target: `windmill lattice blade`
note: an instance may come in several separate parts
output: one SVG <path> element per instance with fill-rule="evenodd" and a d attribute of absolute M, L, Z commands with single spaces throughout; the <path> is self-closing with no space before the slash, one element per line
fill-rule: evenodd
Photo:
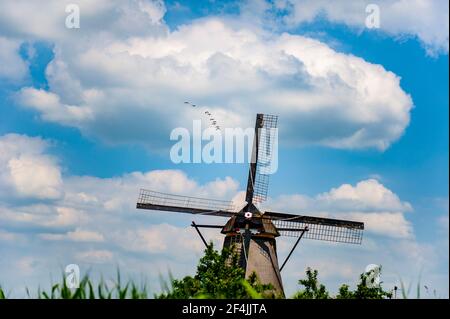
<path fill-rule="evenodd" d="M 144 189 L 141 188 L 137 204 L 137 208 L 143 209 L 165 211 L 169 211 L 185 213 L 209 215 L 226 217 L 230 217 L 235 214 L 235 208 L 231 201 L 217 200 L 168 194 Z"/>
<path fill-rule="evenodd" d="M 264 212 L 264 218 L 270 218 L 282 236 L 297 237 L 301 234 L 300 230 L 308 227 L 309 230 L 304 234 L 303 238 L 328 241 L 355 244 L 361 244 L 364 228 L 364 223 L 346 220 L 342 220 L 308 216 L 303 216 L 290 214 L 270 212 Z"/>
<path fill-rule="evenodd" d="M 253 199 L 254 203 L 265 201 L 267 199 L 267 195 L 272 162 L 274 153 L 273 146 L 276 142 L 276 132 L 278 116 L 263 114 L 263 124 L 259 134 L 259 138 L 258 153 L 256 174 L 254 184 L 254 188 Z"/>

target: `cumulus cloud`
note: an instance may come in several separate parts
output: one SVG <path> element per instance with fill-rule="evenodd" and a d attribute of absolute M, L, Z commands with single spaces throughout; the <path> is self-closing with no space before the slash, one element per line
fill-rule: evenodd
<path fill-rule="evenodd" d="M 220 118 L 222 127 L 252 127 L 256 112 L 280 114 L 281 139 L 284 143 L 296 145 L 312 144 L 345 149 L 373 148 L 384 150 L 401 136 L 408 124 L 413 103 L 409 95 L 402 90 L 399 77 L 380 66 L 354 56 L 337 52 L 322 42 L 298 35 L 270 33 L 258 26 L 243 22 L 243 17 L 209 17 L 193 21 L 170 31 L 162 20 L 166 9 L 160 1 L 146 2 L 134 0 L 123 4 L 117 9 L 109 2 L 80 2 L 83 26 L 78 30 L 70 30 L 58 25 L 64 17 L 64 0 L 61 4 L 50 1 L 38 4 L 50 10 L 35 10 L 37 4 L 21 1 L 16 4 L 3 4 L 3 14 L 11 13 L 9 18 L 2 21 L 4 33 L 11 38 L 51 41 L 54 45 L 54 58 L 46 68 L 46 77 L 49 84 L 48 90 L 29 87 L 21 89 L 16 96 L 19 104 L 37 111 L 44 120 L 78 128 L 86 135 L 111 143 L 144 143 L 155 149 L 169 146 L 169 132 L 176 127 L 188 127 L 207 109 Z M 33 17 L 20 26 L 13 18 L 19 7 L 24 12 L 34 12 Z M 188 99 L 201 106 L 198 110 L 191 110 L 181 103 Z M 45 24 L 32 28 L 42 20 L 46 20 Z M 110 21 L 107 12 L 117 19 Z M 104 23 L 95 23 L 95 18 Z M 125 22 L 133 19 L 132 25 Z M 129 30 L 128 25 L 136 26 Z"/>
<path fill-rule="evenodd" d="M 390 211 L 407 212 L 412 210 L 412 206 L 407 202 L 402 202 L 397 195 L 383 185 L 376 179 L 369 179 L 357 183 L 355 186 L 348 184 L 344 184 L 325 193 L 318 195 L 316 198 L 330 207 L 335 207 L 335 209 L 346 210 L 350 209 L 364 211 Z"/>
<path fill-rule="evenodd" d="M 9 134 L 0 137 L 0 189 L 3 189 L 7 185 L 15 190 L 14 195 L 27 198 L 54 199 L 61 196 L 62 177 L 60 168 L 55 158 L 44 153 L 48 147 L 49 143 L 39 138 L 28 138 L 30 137 L 14 134 Z"/>
<path fill-rule="evenodd" d="M 311 22 L 319 16 L 323 16 L 330 21 L 336 23 L 343 23 L 361 30 L 365 28 L 365 22 L 368 15 L 366 12 L 367 5 L 372 3 L 378 5 L 380 9 L 380 30 L 390 35 L 397 37 L 417 37 L 423 44 L 429 54 L 433 55 L 441 53 L 448 54 L 449 46 L 449 5 L 448 1 L 442 0 L 431 1 L 413 0 L 382 0 L 374 2 L 369 0 L 359 1 L 348 1 L 344 0 L 338 1 L 316 0 L 281 0 L 275 2 L 278 9 L 286 11 L 285 21 L 288 25 L 295 26 L 305 22 Z"/>
<path fill-rule="evenodd" d="M 376 234 L 396 238 L 412 238 L 414 234 L 411 222 L 406 219 L 405 214 L 413 209 L 411 204 L 400 200 L 398 196 L 375 179 L 369 179 L 358 182 L 355 186 L 348 184 L 344 184 L 327 192 L 319 194 L 313 197 L 300 194 L 286 195 L 282 195 L 269 201 L 264 207 L 268 210 L 276 210 L 289 212 L 302 215 L 312 214 L 327 217 L 334 217 L 361 221 L 365 223 L 366 231 Z"/>
<path fill-rule="evenodd" d="M 105 250 L 89 250 L 87 251 L 80 252 L 75 255 L 75 256 L 77 260 L 88 263 L 101 263 L 110 262 L 114 255 L 111 251 Z"/>
<path fill-rule="evenodd" d="M 143 35 L 166 29 L 162 24 L 162 19 L 166 11 L 163 1 L 159 0 L 150 1 L 142 0 L 129 1 L 125 4 L 120 0 L 102 0 L 96 1 L 80 0 L 75 3 L 80 8 L 80 29 L 75 30 L 66 28 L 65 23 L 67 15 L 66 6 L 75 2 L 68 0 L 47 0 L 38 2 L 25 0 L 9 0 L 0 2 L 0 29 L 6 36 L 19 39 L 68 40 L 74 40 L 100 32 L 102 37 L 112 33 L 119 35 Z"/>
<path fill-rule="evenodd" d="M 10 81 L 14 83 L 20 82 L 21 80 L 25 79 L 28 74 L 28 67 L 26 63 L 21 58 L 19 54 L 20 46 L 21 42 L 17 40 L 10 39 L 0 36 L 0 48 L 1 46 L 0 55 L 0 80 L 6 81 Z"/>
<path fill-rule="evenodd" d="M 52 240 L 63 240 L 103 242 L 105 234 L 97 230 L 106 222 L 100 222 L 103 218 L 113 223 L 123 219 L 132 212 L 136 216 L 143 216 L 136 213 L 135 202 L 141 187 L 169 193 L 182 194 L 200 197 L 230 199 L 239 191 L 239 183 L 230 177 L 218 178 L 202 185 L 188 177 L 184 172 L 177 170 L 156 170 L 143 173 L 135 172 L 112 178 L 101 178 L 89 176 L 62 176 L 56 159 L 47 154 L 49 142 L 40 138 L 14 134 L 0 135 L 0 184 L 2 191 L 0 210 L 0 220 L 9 225 L 20 225 L 37 226 L 55 230 L 59 229 L 67 230 L 63 233 L 53 232 L 44 234 L 41 238 Z M 21 202 L 23 196 L 27 201 Z M 96 225 L 98 220 L 101 226 Z"/>
<path fill-rule="evenodd" d="M 9 205 L 6 206 L 0 205 L 0 219 L 5 225 L 18 226 L 26 226 L 31 227 L 38 226 L 51 229 L 64 229 L 68 227 L 73 227 L 85 224 L 87 220 L 87 216 L 86 212 L 72 207 L 61 206 L 56 203 L 53 204 L 37 203 L 36 204 L 24 205 L 15 205 L 12 207 Z"/>
<path fill-rule="evenodd" d="M 104 236 L 99 233 L 79 228 L 77 228 L 73 231 L 70 231 L 65 234 L 59 234 L 43 233 L 40 237 L 47 240 L 67 240 L 79 242 L 104 242 Z"/>
<path fill-rule="evenodd" d="M 29 225 L 36 225 L 50 229 L 60 229 L 64 232 L 44 232 L 40 238 L 47 240 L 62 240 L 94 242 L 113 241 L 124 248 L 137 251 L 158 252 L 167 250 L 166 242 L 180 230 L 167 224 L 163 213 L 154 214 L 155 222 L 164 223 L 157 227 L 143 227 L 137 223 L 133 228 L 134 232 L 120 231 L 110 231 L 110 227 L 117 223 L 121 224 L 132 213 L 138 220 L 142 215 L 135 212 L 135 200 L 129 200 L 137 197 L 137 192 L 140 187 L 171 193 L 232 200 L 236 203 L 242 202 L 243 196 L 239 183 L 230 177 L 219 179 L 200 185 L 178 170 L 157 170 L 144 173 L 135 172 L 112 178 L 100 178 L 88 176 L 66 176 L 63 180 L 59 173 L 59 167 L 54 165 L 52 170 L 42 163 L 50 163 L 56 165 L 56 160 L 46 154 L 47 141 L 38 138 L 16 135 L 7 135 L 0 138 L 1 160 L 5 169 L 1 179 L 6 197 L 10 186 L 17 192 L 30 196 L 39 202 L 29 203 L 12 208 L 4 206 L 0 208 L 0 218 L 6 223 L 12 225 L 24 224 Z M 401 201 L 398 196 L 375 179 L 359 181 L 356 185 L 345 184 L 313 197 L 300 194 L 282 195 L 269 201 L 264 207 L 293 213 L 344 218 L 365 221 L 367 232 L 395 238 L 411 238 L 413 234 L 412 224 L 403 215 L 413 209 L 408 202 Z M 31 168 L 20 171 L 26 176 L 30 174 L 31 186 L 26 178 L 14 179 L 14 163 L 20 159 L 21 166 Z M 42 199 L 52 199 L 55 203 L 47 204 L 38 201 Z M 22 160 L 24 151 L 28 155 L 27 160 Z M 197 247 L 191 243 L 187 246 Z M 52 174 L 54 169 L 58 174 Z"/>
<path fill-rule="evenodd" d="M 61 103 L 59 96 L 53 93 L 40 89 L 29 88 L 22 88 L 18 93 L 19 103 L 26 106 L 31 106 L 42 114 L 42 119 L 49 121 L 56 122 L 67 125 L 75 125 L 78 123 L 82 123 L 90 120 L 92 116 L 92 112 L 89 108 L 82 106 L 74 106 Z"/>
<path fill-rule="evenodd" d="M 172 258 L 185 259 L 187 255 L 192 255 L 204 250 L 204 244 L 192 231 L 192 227 L 179 227 L 163 223 L 143 228 L 143 227 L 130 231 L 125 231 L 118 233 L 112 235 L 112 240 L 119 246 L 127 250 L 137 252 L 155 254 L 170 254 Z M 208 241 L 213 241 L 216 247 L 220 247 L 224 237 L 218 232 L 205 232 L 202 230 Z"/>
<path fill-rule="evenodd" d="M 2 220 L 16 225 L 22 223 L 54 229 L 63 229 L 64 232 L 44 232 L 41 238 L 48 240 L 63 240 L 100 242 L 120 237 L 126 248 L 136 247 L 135 250 L 152 251 L 164 250 L 166 246 L 161 242 L 175 234 L 177 230 L 168 225 L 162 225 L 157 232 L 156 228 L 138 226 L 139 231 L 123 232 L 114 235 L 104 228 L 121 222 L 130 216 L 141 219 L 135 209 L 135 200 L 141 187 L 168 193 L 183 194 L 201 197 L 233 200 L 236 204 L 242 202 L 243 196 L 239 183 L 230 177 L 219 179 L 200 185 L 180 170 L 158 170 L 146 172 L 134 172 L 111 178 L 102 178 L 87 176 L 67 176 L 63 179 L 59 174 L 55 185 L 51 174 L 40 174 L 48 171 L 47 166 L 42 167 L 43 159 L 55 164 L 56 160 L 46 155 L 46 146 L 48 142 L 38 138 L 16 135 L 7 135 L 0 138 L 2 153 L 0 162 L 6 168 L 10 168 L 10 162 L 25 152 L 30 156 L 22 165 L 33 168 L 34 179 L 44 184 L 36 183 L 26 195 L 33 194 L 35 202 L 28 202 L 13 208 L 5 206 L 0 208 Z M 269 201 L 266 205 L 271 208 L 288 212 L 355 219 L 365 221 L 368 231 L 385 236 L 407 238 L 413 235 L 412 225 L 403 215 L 413 209 L 408 202 L 401 201 L 397 195 L 376 180 L 369 179 L 360 182 L 355 185 L 345 184 L 313 197 L 300 194 L 283 195 Z M 24 190 L 17 187 L 18 179 L 10 178 L 14 173 L 6 171 L 2 179 L 5 197 L 8 197 L 12 185 L 13 193 Z M 154 213 L 155 221 L 166 222 L 163 213 Z M 57 190 L 58 197 L 49 196 L 48 188 Z M 53 203 L 40 202 L 41 199 L 53 199 Z M 157 237 L 159 240 L 149 240 Z M 148 246 L 150 241 L 154 246 Z"/>

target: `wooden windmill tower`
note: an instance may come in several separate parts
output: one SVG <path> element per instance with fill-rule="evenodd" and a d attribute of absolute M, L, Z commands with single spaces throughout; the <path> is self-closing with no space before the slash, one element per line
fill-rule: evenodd
<path fill-rule="evenodd" d="M 246 193 L 246 205 L 240 209 L 236 209 L 231 202 L 167 194 L 141 189 L 137 204 L 137 209 L 142 209 L 188 213 L 196 215 L 209 215 L 229 218 L 225 225 L 200 225 L 192 222 L 191 226 L 195 228 L 205 245 L 208 245 L 198 228 L 212 228 L 221 229 L 221 233 L 225 235 L 223 247 L 234 246 L 239 257 L 239 265 L 245 269 L 246 277 L 255 271 L 262 284 L 272 284 L 276 292 L 284 295 L 283 285 L 280 273 L 298 244 L 301 238 L 356 244 L 361 244 L 364 226 L 362 222 L 280 213 L 268 211 L 261 212 L 256 205 L 267 198 L 268 183 L 273 152 L 274 138 L 277 125 L 277 116 L 261 114 L 257 114 L 254 139 Z M 281 236 L 297 237 L 297 240 L 280 268 L 279 265 L 276 244 L 276 237 Z"/>

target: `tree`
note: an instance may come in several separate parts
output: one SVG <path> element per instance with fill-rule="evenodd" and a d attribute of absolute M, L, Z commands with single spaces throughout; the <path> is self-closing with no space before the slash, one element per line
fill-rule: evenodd
<path fill-rule="evenodd" d="M 215 251 L 211 242 L 205 251 L 205 255 L 200 259 L 195 277 L 187 276 L 180 280 L 172 279 L 171 284 L 172 288 L 154 297 L 162 299 L 173 298 L 179 299 L 196 298 L 253 298 L 257 297 L 272 298 L 276 297 L 273 291 L 273 286 L 260 283 L 255 273 L 251 274 L 248 279 L 244 279 L 245 271 L 239 265 L 238 256 L 235 254 L 233 249 L 223 249 L 221 253 Z"/>
<path fill-rule="evenodd" d="M 241 299 L 260 298 L 276 298 L 281 296 L 275 294 L 273 285 L 261 284 L 256 274 L 252 273 L 248 278 L 244 279 L 245 275 L 245 271 L 239 265 L 238 257 L 233 248 L 229 249 L 224 248 L 221 253 L 213 249 L 212 243 L 205 250 L 205 254 L 199 261 L 195 276 L 187 276 L 181 279 L 170 279 L 170 287 L 166 286 L 163 293 L 154 296 L 155 298 L 164 299 L 171 299 L 208 298 L 216 299 L 223 298 Z M 306 278 L 302 279 L 298 282 L 303 288 L 294 294 L 293 299 L 328 299 L 332 298 L 341 299 L 377 299 L 392 298 L 392 293 L 384 291 L 381 284 L 375 285 L 370 280 L 370 273 L 364 273 L 360 275 L 360 280 L 355 290 L 351 290 L 349 286 L 344 283 L 339 289 L 337 296 L 331 296 L 324 285 L 319 283 L 318 278 L 318 271 L 308 267 L 306 271 Z"/>
<path fill-rule="evenodd" d="M 318 279 L 318 271 L 312 269 L 308 267 L 306 271 L 307 278 L 299 280 L 299 284 L 304 286 L 305 289 L 298 291 L 293 297 L 293 299 L 329 299 L 330 297 L 328 292 L 323 284 L 319 284 Z"/>

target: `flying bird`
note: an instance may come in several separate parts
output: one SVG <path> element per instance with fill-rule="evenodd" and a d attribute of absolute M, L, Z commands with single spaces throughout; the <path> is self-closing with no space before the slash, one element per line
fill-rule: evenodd
<path fill-rule="evenodd" d="M 196 107 L 196 105 L 191 103 L 187 101 L 185 101 L 184 104 L 187 104 L 193 106 L 191 107 Z"/>
<path fill-rule="evenodd" d="M 218 123 L 217 122 L 213 117 L 212 119 L 212 114 L 207 110 L 203 112 L 205 113 L 204 114 L 208 115 L 211 122 L 211 126 L 215 127 L 217 129 L 215 130 L 220 130 L 220 126 L 216 124 Z M 184 101 L 184 105 L 185 104 L 189 105 L 193 107 L 197 107 L 197 105 L 192 103 L 188 101 Z"/>

